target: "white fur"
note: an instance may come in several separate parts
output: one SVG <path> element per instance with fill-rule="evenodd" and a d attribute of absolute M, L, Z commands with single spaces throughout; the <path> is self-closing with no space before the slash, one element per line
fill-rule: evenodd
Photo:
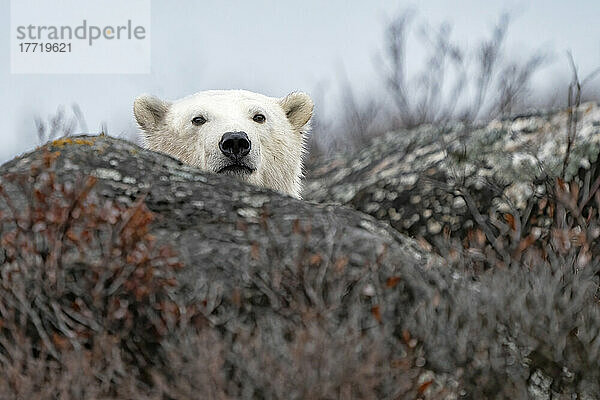
<path fill-rule="evenodd" d="M 256 170 L 250 174 L 236 174 L 235 177 L 252 184 L 269 188 L 299 198 L 301 189 L 302 163 L 313 105 L 309 96 L 300 92 L 295 92 L 283 98 L 274 98 L 243 90 L 211 90 L 198 93 L 173 102 L 165 102 L 151 96 L 144 95 L 136 98 L 134 105 L 134 114 L 142 132 L 143 144 L 147 149 L 163 152 L 178 158 L 183 162 L 211 172 L 218 172 L 228 160 L 219 150 L 219 142 L 224 133 L 244 131 L 251 142 L 251 150 L 246 159 Z M 199 126 L 192 124 L 192 118 L 203 115 L 207 122 Z M 257 112 L 267 117 L 264 123 L 257 123 L 252 119 Z"/>

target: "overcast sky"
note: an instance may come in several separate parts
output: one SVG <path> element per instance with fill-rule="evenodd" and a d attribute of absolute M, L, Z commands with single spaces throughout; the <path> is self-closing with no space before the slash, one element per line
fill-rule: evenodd
<path fill-rule="evenodd" d="M 374 63 L 375 55 L 382 51 L 383 33 L 387 21 L 395 14 L 411 6 L 418 11 L 418 18 L 434 26 L 446 21 L 453 25 L 453 38 L 469 45 L 486 36 L 502 12 L 510 12 L 513 18 L 507 42 L 508 53 L 516 57 L 527 56 L 540 47 L 556 53 L 558 61 L 543 71 L 538 80 L 550 81 L 557 76 L 567 75 L 566 50 L 572 50 L 582 75 L 600 65 L 600 0 L 565 1 L 548 0 L 464 1 L 424 0 L 419 2 L 389 1 L 306 0 L 302 1 L 176 1 L 152 0 L 151 29 L 152 64 L 150 74 L 135 75 L 83 74 L 77 75 L 11 74 L 9 44 L 10 24 L 10 0 L 0 0 L 0 88 L 3 117 L 0 121 L 0 162 L 38 145 L 33 120 L 35 114 L 47 119 L 61 105 L 80 104 L 90 131 L 97 131 L 102 121 L 106 122 L 111 135 L 136 130 L 131 110 L 134 97 L 142 93 L 151 93 L 171 100 L 205 89 L 243 88 L 274 96 L 282 96 L 291 91 L 300 89 L 310 93 L 325 90 L 326 100 L 331 103 L 336 99 L 326 94 L 339 83 L 338 75 L 343 71 L 359 92 L 373 87 L 379 79 Z M 409 47 L 409 57 L 419 58 L 419 48 Z"/>

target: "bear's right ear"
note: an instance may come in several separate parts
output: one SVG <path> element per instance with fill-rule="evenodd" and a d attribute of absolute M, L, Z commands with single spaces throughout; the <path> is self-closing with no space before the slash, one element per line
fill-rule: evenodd
<path fill-rule="evenodd" d="M 134 116 L 141 129 L 148 133 L 155 131 L 159 127 L 165 116 L 170 106 L 170 102 L 163 101 L 153 96 L 147 95 L 141 95 L 134 100 Z"/>

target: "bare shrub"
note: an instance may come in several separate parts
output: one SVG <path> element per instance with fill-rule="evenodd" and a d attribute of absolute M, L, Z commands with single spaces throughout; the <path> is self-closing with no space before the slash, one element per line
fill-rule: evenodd
<path fill-rule="evenodd" d="M 569 51 L 568 55 L 572 73 L 572 78 L 568 88 L 567 113 L 568 113 L 567 130 L 567 146 L 563 163 L 563 167 L 561 176 L 564 180 L 566 173 L 567 167 L 569 164 L 569 158 L 571 154 L 573 144 L 576 139 L 577 129 L 577 125 L 579 118 L 579 109 L 581 104 L 583 88 L 600 73 L 600 68 L 597 69 L 589 74 L 581 81 L 580 81 L 577 68 L 571 53 Z"/>
<path fill-rule="evenodd" d="M 40 150 L 36 157 L 20 159 L 21 172 L 3 172 L 0 191 L 2 251 L 0 261 L 0 398 L 129 398 L 152 399 L 193 398 L 406 398 L 442 399 L 462 395 L 466 398 L 530 398 L 541 380 L 546 394 L 598 397 L 600 311 L 598 304 L 598 275 L 600 267 L 596 258 L 600 201 L 597 167 L 578 184 L 552 183 L 558 185 L 525 214 L 482 219 L 493 236 L 475 232 L 472 243 L 453 243 L 443 261 L 419 251 L 411 241 L 348 210 L 333 210 L 327 206 L 312 206 L 281 198 L 281 202 L 316 212 L 323 218 L 339 218 L 370 227 L 359 231 L 367 238 L 386 236 L 376 247 L 370 240 L 352 240 L 341 223 L 330 224 L 286 211 L 264 207 L 249 219 L 205 210 L 197 221 L 210 221 L 219 231 L 201 227 L 219 243 L 203 251 L 196 266 L 183 268 L 172 249 L 151 236 L 153 215 L 142 201 L 104 198 L 114 192 L 83 176 L 72 176 L 52 166 L 58 154 Z M 153 163 L 162 156 L 147 153 L 135 161 Z M 68 138 L 53 145 L 78 140 L 82 147 L 87 139 Z M 197 250 L 191 245 L 180 252 Z M 228 244 L 223 254 L 218 246 Z"/>
<path fill-rule="evenodd" d="M 334 121 L 326 130 L 316 129 L 316 135 L 329 135 L 335 139 L 334 150 L 360 147 L 370 138 L 394 129 L 411 128 L 425 124 L 443 125 L 460 120 L 468 125 L 484 122 L 499 117 L 508 117 L 533 105 L 531 83 L 536 74 L 548 62 L 548 58 L 541 50 L 523 60 L 512 60 L 507 56 L 504 43 L 509 27 L 509 15 L 502 15 L 497 25 L 493 27 L 490 37 L 483 39 L 472 49 L 452 39 L 452 27 L 446 23 L 434 27 L 424 24 L 415 28 L 416 11 L 410 10 L 399 14 L 388 23 L 384 40 L 384 53 L 377 58 L 376 63 L 382 78 L 383 90 L 374 89 L 358 99 L 347 79 L 340 81 L 340 109 Z M 409 57 L 407 53 L 407 44 L 409 40 L 426 50 L 425 60 L 415 68 L 419 72 L 409 73 Z"/>
<path fill-rule="evenodd" d="M 87 132 L 87 125 L 84 117 L 79 105 L 75 103 L 71 108 L 71 114 L 68 114 L 63 106 L 59 106 L 55 114 L 49 116 L 48 120 L 44 120 L 39 116 L 35 116 L 34 121 L 39 143 L 42 144 L 48 141 L 61 137 L 69 136 L 75 133 L 77 129 L 83 130 L 83 132 Z"/>
<path fill-rule="evenodd" d="M 435 123 L 445 120 L 454 114 L 457 106 L 457 100 L 465 89 L 466 80 L 463 62 L 465 56 L 462 49 L 450 41 L 450 25 L 444 24 L 432 34 L 425 28 L 421 29 L 419 43 L 430 49 L 420 73 L 413 75 L 407 75 L 408 61 L 406 51 L 406 45 L 414 12 L 407 11 L 394 18 L 389 24 L 386 31 L 386 50 L 385 57 L 381 62 L 383 66 L 383 74 L 386 87 L 395 104 L 396 108 L 393 113 L 399 126 L 412 127 L 426 123 Z M 447 83 L 448 75 L 452 69 L 456 75 L 455 82 Z M 451 96 L 450 101 L 443 99 L 445 95 Z M 450 87 L 450 93 L 445 93 L 446 87 Z"/>
<path fill-rule="evenodd" d="M 80 107 L 77 103 L 73 103 L 70 109 L 65 109 L 64 105 L 59 105 L 55 113 L 51 115 L 45 120 L 39 115 L 34 117 L 34 122 L 36 129 L 37 136 L 39 145 L 58 138 L 71 136 L 75 134 L 92 134 L 88 127 L 85 117 Z M 122 137 L 131 141 L 137 142 L 137 135 L 133 132 L 124 132 L 117 136 Z M 97 133 L 108 135 L 109 133 L 107 122 L 102 121 L 98 129 Z"/>
<path fill-rule="evenodd" d="M 451 27 L 447 24 L 443 24 L 438 28 L 421 27 L 418 43 L 429 51 L 425 63 L 415 75 L 407 75 L 408 61 L 406 53 L 406 42 L 410 33 L 413 16 L 413 12 L 404 12 L 390 22 L 386 36 L 386 54 L 382 61 L 385 66 L 384 75 L 386 86 L 396 106 L 399 127 L 410 127 L 427 123 L 442 124 L 454 119 L 470 122 L 509 115 L 521 106 L 527 98 L 531 78 L 545 62 L 545 57 L 541 54 L 536 54 L 524 61 L 508 61 L 504 48 L 504 44 L 509 25 L 508 15 L 502 15 L 498 24 L 493 28 L 491 38 L 480 41 L 474 52 L 451 40 Z M 497 97 L 490 96 L 490 93 L 500 93 Z"/>
<path fill-rule="evenodd" d="M 218 263 L 199 267 L 217 287 L 235 286 L 234 292 L 202 291 L 183 301 L 180 260 L 169 246 L 159 244 L 149 232 L 154 216 L 146 207 L 142 197 L 130 203 L 103 198 L 95 189 L 96 178 L 75 175 L 64 181 L 51 168 L 59 154 L 45 149 L 24 173 L 3 173 L 0 188 L 0 242 L 2 246 L 0 257 L 0 398 L 127 398 L 154 399 L 203 397 L 214 399 L 237 398 L 374 398 L 386 393 L 414 395 L 423 390 L 418 382 L 422 368 L 414 366 L 417 351 L 404 352 L 402 338 L 386 337 L 390 328 L 378 329 L 379 311 L 361 298 L 366 282 L 361 263 L 333 254 L 314 254 L 308 244 L 312 228 L 297 221 L 293 225 L 298 244 L 291 249 L 278 227 L 263 221 L 264 233 L 271 238 L 272 248 L 253 250 L 254 262 L 245 269 L 223 270 Z M 371 272 L 378 288 L 387 282 L 384 268 Z M 72 141 L 85 146 L 85 139 L 68 138 L 53 142 L 55 149 Z M 403 296 L 403 291 L 394 291 L 397 300 Z"/>
<path fill-rule="evenodd" d="M 59 154 L 46 151 L 42 160 L 31 165 L 30 174 L 4 174 L 0 187 L 0 198 L 9 212 L 0 215 L 1 270 L 0 313 L 2 318 L 0 350 L 1 370 L 14 378 L 7 382 L 20 394 L 37 387 L 25 385 L 22 374 L 29 375 L 31 367 L 44 369 L 34 381 L 59 377 L 54 385 L 47 386 L 48 392 L 67 390 L 70 380 L 80 376 L 84 381 L 75 390 L 96 389 L 107 395 L 117 395 L 111 391 L 122 382 L 127 388 L 133 381 L 147 381 L 150 366 L 164 358 L 160 343 L 188 322 L 182 317 L 189 314 L 173 298 L 172 291 L 176 281 L 174 273 L 182 267 L 171 248 L 155 244 L 148 230 L 153 217 L 140 198 L 131 206 L 100 198 L 92 189 L 96 179 L 91 177 L 76 179 L 72 182 L 59 183 L 54 173 L 46 170 Z M 70 368 L 82 364 L 86 367 L 69 378 L 78 368 Z M 25 209 L 14 206 L 16 201 L 29 205 Z M 53 364 L 67 368 L 61 372 L 56 371 Z M 50 361 L 46 364 L 39 364 L 45 359 Z"/>
<path fill-rule="evenodd" d="M 600 397 L 599 355 L 600 309 L 600 265 L 596 256 L 600 251 L 597 243 L 600 236 L 600 163 L 594 162 L 589 169 L 582 168 L 571 182 L 545 175 L 530 183 L 534 194 L 523 209 L 518 209 L 506 198 L 510 212 L 493 209 L 480 210 L 468 189 L 460 184 L 461 180 L 457 177 L 458 186 L 451 188 L 462 196 L 476 225 L 462 240 L 447 238 L 434 243 L 453 271 L 460 271 L 475 282 L 475 288 L 460 281 L 446 293 L 440 292 L 438 299 L 424 306 L 407 328 L 423 341 L 429 368 L 439 371 L 456 371 L 467 398 L 561 398 L 574 395 L 590 398 Z M 567 149 L 563 164 L 563 177 L 577 134 L 582 84 L 572 61 L 573 78 L 568 95 Z M 502 184 L 488 180 L 487 185 L 497 196 L 502 194 Z"/>
<path fill-rule="evenodd" d="M 452 294 L 426 306 L 412 323 L 411 331 L 423 338 L 432 369 L 444 371 L 460 370 L 460 381 L 469 398 L 525 398 L 577 394 L 594 398 L 600 396 L 599 355 L 600 306 L 598 302 L 600 290 L 600 264 L 595 255 L 599 254 L 598 239 L 600 235 L 600 165 L 596 163 L 587 170 L 582 169 L 574 181 L 569 183 L 559 178 L 532 182 L 534 188 L 544 183 L 546 190 L 533 196 L 523 211 L 513 208 L 509 213 L 492 210 L 478 210 L 468 190 L 458 188 L 478 225 L 462 240 L 450 239 L 436 243 L 453 270 L 464 273 L 476 282 L 475 288 L 465 290 L 461 283 L 448 291 Z"/>

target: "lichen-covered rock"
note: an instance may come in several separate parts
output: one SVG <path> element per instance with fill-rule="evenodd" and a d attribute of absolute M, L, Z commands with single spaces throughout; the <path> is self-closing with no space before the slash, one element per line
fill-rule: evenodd
<path fill-rule="evenodd" d="M 599 262 L 589 258 L 575 268 L 573 252 L 549 261 L 538 259 L 529 268 L 494 269 L 478 277 L 451 267 L 399 232 L 363 213 L 342 207 L 304 202 L 186 166 L 176 160 L 110 137 L 63 138 L 1 166 L 0 174 L 0 398 L 121 398 L 152 399 L 181 398 L 248 399 L 379 398 L 502 399 L 600 397 L 599 309 L 596 294 Z"/>
<path fill-rule="evenodd" d="M 4 164 L 0 170 L 0 374 L 11 378 L 0 380 L 0 392 L 14 397 L 73 398 L 103 397 L 132 398 L 192 398 L 203 392 L 210 398 L 312 398 L 337 397 L 342 393 L 373 399 L 377 393 L 416 393 L 424 364 L 414 368 L 412 361 L 423 349 L 404 351 L 403 336 L 390 334 L 399 321 L 410 317 L 414 305 L 448 285 L 436 269 L 441 261 L 418 248 L 414 242 L 365 214 L 336 206 L 311 204 L 248 185 L 228 177 L 205 173 L 164 155 L 148 151 L 121 140 L 103 136 L 64 138 Z M 404 363 L 402 368 L 393 367 L 391 359 Z"/>
<path fill-rule="evenodd" d="M 496 120 L 482 127 L 470 128 L 459 124 L 446 127 L 421 126 L 413 130 L 392 132 L 373 140 L 369 146 L 353 154 L 340 154 L 317 163 L 310 168 L 303 196 L 308 200 L 339 203 L 367 213 L 378 219 L 387 221 L 400 232 L 424 239 L 433 244 L 445 237 L 465 238 L 471 228 L 478 225 L 473 216 L 473 209 L 484 215 L 496 212 L 511 213 L 524 209 L 531 195 L 545 190 L 544 181 L 557 176 L 569 181 L 582 169 L 588 169 L 596 162 L 600 148 L 600 107 L 594 103 L 587 103 L 571 114 L 567 111 L 520 116 L 505 120 Z M 568 146 L 567 133 L 570 120 L 572 128 L 569 156 L 565 164 L 565 156 Z"/>

